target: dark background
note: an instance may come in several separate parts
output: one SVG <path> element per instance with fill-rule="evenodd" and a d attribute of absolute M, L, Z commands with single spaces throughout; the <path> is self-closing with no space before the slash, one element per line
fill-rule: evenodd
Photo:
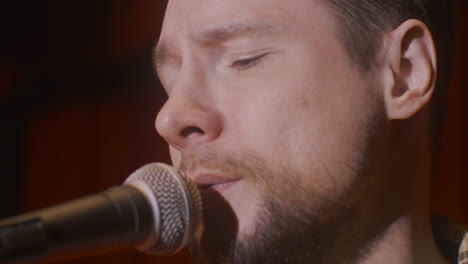
<path fill-rule="evenodd" d="M 163 1 L 147 0 L 134 1 L 118 0 L 102 0 L 58 1 L 4 1 L 0 10 L 0 135 L 1 180 L 0 189 L 0 218 L 52 205 L 121 184 L 130 173 L 143 164 L 154 161 L 168 161 L 167 146 L 154 130 L 154 119 L 165 98 L 152 66 L 151 51 L 158 35 L 163 15 Z M 445 127 L 440 159 L 437 164 L 437 174 L 433 180 L 432 201 L 433 211 L 447 218 L 468 224 L 468 167 L 467 162 L 468 108 L 468 70 L 468 23 L 467 18 L 468 0 L 453 0 L 456 41 L 454 68 L 449 93 L 448 119 Z M 158 259 L 130 250 L 109 253 L 75 260 L 68 263 L 159 263 L 187 263 L 186 251 L 174 257 Z"/>

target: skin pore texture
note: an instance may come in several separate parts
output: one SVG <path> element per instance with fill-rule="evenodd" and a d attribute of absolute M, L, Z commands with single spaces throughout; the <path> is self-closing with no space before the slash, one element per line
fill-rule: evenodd
<path fill-rule="evenodd" d="M 377 59 L 379 67 L 366 74 L 354 67 L 338 39 L 335 21 L 326 6 L 319 0 L 268 1 L 254 0 L 170 0 L 168 5 L 161 35 L 155 54 L 157 72 L 169 98 L 156 119 L 156 128 L 169 144 L 174 166 L 184 171 L 200 188 L 204 204 L 204 231 L 192 242 L 193 263 L 445 263 L 434 246 L 427 213 L 427 184 L 430 150 L 427 146 L 430 138 L 419 134 L 426 129 L 427 112 L 424 107 L 431 96 L 435 71 L 434 54 L 431 37 L 424 25 L 418 21 L 409 21 L 386 35 Z"/>

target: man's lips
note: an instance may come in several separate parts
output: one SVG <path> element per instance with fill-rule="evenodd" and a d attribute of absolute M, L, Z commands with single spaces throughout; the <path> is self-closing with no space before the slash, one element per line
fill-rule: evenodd
<path fill-rule="evenodd" d="M 215 174 L 194 174 L 196 175 L 190 177 L 192 181 L 196 184 L 199 190 L 202 191 L 210 189 L 213 189 L 219 192 L 224 192 L 231 187 L 236 183 L 240 181 L 240 179 L 234 179 L 227 177 Z"/>
<path fill-rule="evenodd" d="M 226 191 L 236 183 L 240 180 L 232 180 L 234 181 L 230 181 L 222 183 L 209 185 L 205 185 L 200 188 L 198 189 L 203 190 L 210 188 L 215 190 L 221 193 Z"/>
<path fill-rule="evenodd" d="M 192 181 L 196 184 L 200 193 L 203 203 L 203 207 L 204 213 L 211 211 L 215 212 L 219 210 L 226 207 L 231 208 L 228 201 L 230 200 L 229 190 L 236 185 L 236 183 L 240 182 L 240 179 L 232 179 L 224 177 L 212 175 L 203 175 L 201 176 L 194 177 Z"/>

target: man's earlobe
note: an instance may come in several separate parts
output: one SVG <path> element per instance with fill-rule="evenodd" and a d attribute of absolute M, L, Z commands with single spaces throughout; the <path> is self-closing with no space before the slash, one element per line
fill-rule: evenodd
<path fill-rule="evenodd" d="M 391 81 L 387 81 L 384 85 L 384 98 L 388 119 L 405 119 L 410 117 L 428 104 L 434 89 L 436 73 L 436 54 L 432 37 L 429 30 L 424 23 L 417 20 L 407 20 L 388 34 L 386 39 L 388 48 L 384 58 L 387 72 L 391 77 Z"/>

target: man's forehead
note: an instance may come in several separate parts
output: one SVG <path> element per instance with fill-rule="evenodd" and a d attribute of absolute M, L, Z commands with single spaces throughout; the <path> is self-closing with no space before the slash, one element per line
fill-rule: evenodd
<path fill-rule="evenodd" d="M 319 0 L 293 0 L 286 2 L 282 0 L 201 0 L 197 1 L 189 0 L 171 0 L 168 5 L 158 45 L 155 51 L 156 60 L 162 62 L 177 49 L 181 42 L 187 40 L 205 44 L 216 44 L 240 36 L 250 36 L 300 30 L 308 33 L 312 27 L 319 28 L 320 26 L 316 18 L 322 16 L 324 12 Z"/>
<path fill-rule="evenodd" d="M 183 30 L 194 34 L 195 31 L 204 30 L 230 23 L 232 27 L 243 26 L 247 21 L 251 24 L 267 24 L 273 22 L 280 24 L 288 24 L 293 23 L 298 16 L 298 12 L 302 12 L 306 6 L 314 6 L 311 4 L 319 0 L 293 0 L 285 2 L 284 0 L 220 0 L 171 0 L 167 7 L 163 27 L 163 31 Z"/>

